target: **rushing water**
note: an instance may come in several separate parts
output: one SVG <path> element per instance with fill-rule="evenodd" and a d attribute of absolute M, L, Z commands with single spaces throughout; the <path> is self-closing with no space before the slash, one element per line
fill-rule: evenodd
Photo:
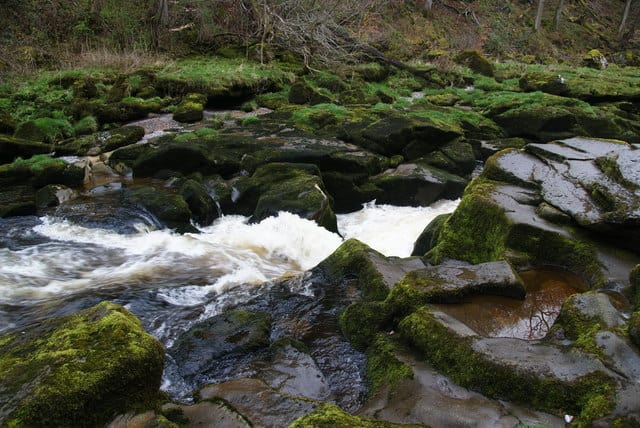
<path fill-rule="evenodd" d="M 0 220 L 0 330 L 5 330 L 47 316 L 89 304 L 97 297 L 114 299 L 130 307 L 153 333 L 166 343 L 171 341 L 181 323 L 171 322 L 172 328 L 168 332 L 166 315 L 176 308 L 207 304 L 199 318 L 209 316 L 220 310 L 220 300 L 246 298 L 246 293 L 257 285 L 284 275 L 296 275 L 311 268 L 333 252 L 344 239 L 311 222 L 288 213 L 281 213 L 256 224 L 249 224 L 242 216 L 223 216 L 209 227 L 201 228 L 201 233 L 180 235 L 167 230 L 155 230 L 146 222 L 138 221 L 130 229 L 94 227 L 91 221 L 75 222 L 72 216 L 35 218 L 29 217 Z M 408 256 L 419 233 L 436 215 L 454 210 L 457 201 L 442 201 L 431 207 L 415 208 L 367 205 L 359 212 L 339 216 L 339 227 L 345 238 L 357 237 L 387 255 Z"/>

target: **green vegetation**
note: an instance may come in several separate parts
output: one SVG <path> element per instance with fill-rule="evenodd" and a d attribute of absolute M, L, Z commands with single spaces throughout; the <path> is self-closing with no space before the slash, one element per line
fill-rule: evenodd
<path fill-rule="evenodd" d="M 418 427 L 422 425 L 404 425 L 366 418 L 359 417 L 348 414 L 335 405 L 324 404 L 313 412 L 297 419 L 288 428 L 331 428 L 335 427 L 352 428 L 383 428 Z"/>
<path fill-rule="evenodd" d="M 369 395 L 373 397 L 386 386 L 389 394 L 393 394 L 394 389 L 399 386 L 402 381 L 413 378 L 413 373 L 410 367 L 398 360 L 395 355 L 397 348 L 395 343 L 384 332 L 377 335 L 375 340 L 367 351 L 367 362 L 366 371 L 367 381 L 369 385 Z"/>
<path fill-rule="evenodd" d="M 112 303 L 104 302 L 85 311 L 59 319 L 50 320 L 16 334 L 9 333 L 0 339 L 0 376 L 3 387 L 3 394 L 11 405 L 11 414 L 5 424 L 12 427 L 78 426 L 101 425 L 109 421 L 114 415 L 133 409 L 139 410 L 155 406 L 162 372 L 164 351 L 158 341 L 143 331 L 139 320 L 123 308 Z"/>

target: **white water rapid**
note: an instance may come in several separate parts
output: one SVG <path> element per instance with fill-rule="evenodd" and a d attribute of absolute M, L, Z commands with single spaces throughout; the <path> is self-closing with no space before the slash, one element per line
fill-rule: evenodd
<path fill-rule="evenodd" d="M 224 216 L 196 234 L 177 234 L 167 230 L 152 230 L 140 224 L 136 233 L 124 234 L 112 230 L 86 227 L 58 218 L 44 217 L 34 226 L 17 231 L 5 230 L 15 244 L 0 248 L 0 322 L 0 332 L 15 326 L 15 317 L 19 309 L 62 299 L 67 301 L 97 295 L 119 299 L 126 305 L 128 294 L 139 296 L 142 292 L 153 293 L 153 299 L 171 307 L 191 307 L 204 304 L 215 296 L 223 296 L 231 289 L 246 289 L 285 275 L 297 275 L 313 267 L 333 252 L 344 241 L 341 237 L 309 221 L 288 213 L 282 213 L 256 224 L 250 224 L 241 216 Z M 414 208 L 368 204 L 359 212 L 338 216 L 338 226 L 345 239 L 357 238 L 388 256 L 410 256 L 415 239 L 429 222 L 439 214 L 454 211 L 458 201 L 441 201 L 430 207 Z M 218 312 L 218 307 L 204 310 L 203 317 Z M 164 332 L 156 331 L 157 336 L 164 336 Z"/>

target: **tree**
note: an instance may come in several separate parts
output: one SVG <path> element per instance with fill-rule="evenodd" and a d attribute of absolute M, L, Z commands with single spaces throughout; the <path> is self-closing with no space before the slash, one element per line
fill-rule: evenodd
<path fill-rule="evenodd" d="M 623 14 L 618 33 L 619 38 L 623 38 L 622 37 L 626 23 L 629 13 L 631 4 L 631 0 L 627 0 L 626 3 Z"/>
<path fill-rule="evenodd" d="M 541 27 L 542 15 L 544 8 L 544 0 L 538 0 L 538 5 L 535 19 L 534 28 L 536 32 L 539 32 Z"/>
<path fill-rule="evenodd" d="M 556 11 L 555 20 L 555 24 L 556 30 L 559 26 L 560 20 L 563 10 L 564 4 L 564 0 L 560 0 L 558 7 Z"/>

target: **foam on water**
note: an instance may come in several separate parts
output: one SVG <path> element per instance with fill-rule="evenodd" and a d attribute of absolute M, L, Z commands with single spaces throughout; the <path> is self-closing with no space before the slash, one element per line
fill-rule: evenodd
<path fill-rule="evenodd" d="M 239 285 L 251 287 L 284 275 L 297 275 L 312 268 L 329 255 L 342 243 L 343 239 L 310 221 L 289 213 L 281 213 L 276 217 L 270 217 L 257 224 L 248 224 L 245 217 L 228 215 L 216 220 L 213 225 L 201 229 L 201 233 L 180 235 L 167 230 L 151 230 L 141 225 L 134 234 L 121 234 L 111 230 L 86 227 L 64 220 L 45 217 L 32 230 L 50 240 L 18 250 L 0 249 L 0 303 L 15 304 L 46 300 L 92 290 L 131 290 L 156 289 L 158 298 L 171 305 L 190 306 L 202 304 L 207 298 Z M 454 209 L 458 201 L 442 201 L 430 207 L 416 208 L 368 204 L 359 212 L 338 216 L 339 229 L 345 238 L 358 238 L 387 256 L 408 256 L 418 235 L 435 216 Z"/>
<path fill-rule="evenodd" d="M 390 256 L 406 257 L 410 256 L 416 239 L 428 224 L 438 215 L 454 211 L 460 201 L 441 200 L 428 207 L 400 207 L 388 205 L 377 205 L 373 202 L 365 205 L 362 210 L 350 214 L 338 216 L 338 227 L 345 238 L 356 238 L 385 255 Z"/>

